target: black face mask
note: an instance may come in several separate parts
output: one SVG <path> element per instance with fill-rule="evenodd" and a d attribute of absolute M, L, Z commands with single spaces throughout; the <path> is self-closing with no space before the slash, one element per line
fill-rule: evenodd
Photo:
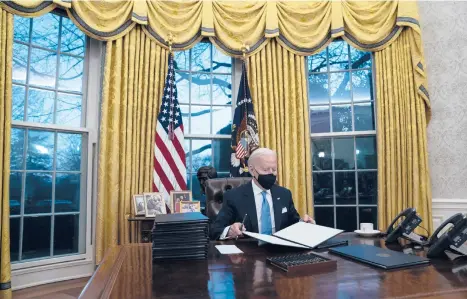
<path fill-rule="evenodd" d="M 258 177 L 256 178 L 258 182 L 264 189 L 268 190 L 275 184 L 276 180 L 276 176 L 273 174 L 265 174 L 267 175 L 259 174 L 258 172 Z"/>

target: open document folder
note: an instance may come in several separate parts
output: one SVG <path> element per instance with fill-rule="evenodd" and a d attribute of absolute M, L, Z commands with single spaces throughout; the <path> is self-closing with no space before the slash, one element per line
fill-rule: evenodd
<path fill-rule="evenodd" d="M 333 237 L 343 232 L 343 230 L 336 229 L 303 222 L 299 222 L 271 235 L 267 235 L 245 231 L 244 230 L 243 234 L 270 244 L 312 249 Z"/>

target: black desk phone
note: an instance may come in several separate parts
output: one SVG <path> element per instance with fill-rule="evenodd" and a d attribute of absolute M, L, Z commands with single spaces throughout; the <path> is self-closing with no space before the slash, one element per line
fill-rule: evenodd
<path fill-rule="evenodd" d="M 417 226 L 423 221 L 417 214 L 415 208 L 407 208 L 398 215 L 396 217 L 391 223 L 388 227 L 386 234 L 387 236 L 385 242 L 390 243 L 397 242 L 399 237 L 403 237 L 409 239 L 409 240 L 422 245 L 426 242 L 426 238 L 422 236 L 412 233 Z M 402 217 L 406 217 L 395 227 L 394 228 L 395 223 Z"/>
<path fill-rule="evenodd" d="M 467 216 L 465 216 L 461 213 L 457 213 L 442 223 L 433 234 L 429 239 L 428 244 L 430 247 L 427 253 L 427 257 L 431 258 L 435 257 L 439 257 L 444 255 L 445 250 L 451 250 L 455 252 L 460 254 L 467 255 L 467 253 L 462 251 L 461 247 L 467 240 Z M 437 235 L 449 224 L 453 225 L 445 231 L 441 236 Z"/>

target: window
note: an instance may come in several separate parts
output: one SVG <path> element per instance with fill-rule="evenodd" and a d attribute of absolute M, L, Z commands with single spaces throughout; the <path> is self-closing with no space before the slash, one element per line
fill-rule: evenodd
<path fill-rule="evenodd" d="M 357 229 L 360 222 L 371 222 L 377 225 L 377 164 L 375 118 L 371 53 L 359 51 L 341 40 L 331 43 L 325 50 L 308 58 L 309 82 L 310 125 L 312 148 L 312 157 L 313 187 L 315 214 L 317 222 L 324 225 L 350 231 Z"/>
<path fill-rule="evenodd" d="M 86 127 L 85 77 L 86 36 L 69 19 L 59 14 L 50 13 L 33 19 L 15 16 L 14 23 L 13 90 L 11 149 L 10 201 L 11 255 L 12 262 L 29 262 L 39 259 L 48 259 L 68 255 L 82 254 L 86 252 L 86 223 L 89 131 Z"/>
<path fill-rule="evenodd" d="M 230 138 L 233 108 L 232 101 L 233 96 L 232 89 L 233 73 L 232 58 L 220 52 L 208 42 L 200 42 L 193 48 L 189 50 L 175 53 L 176 73 L 176 81 L 185 134 L 185 144 L 188 186 L 192 191 L 194 200 L 200 200 L 203 207 L 204 203 L 196 173 L 201 166 L 213 166 L 217 171 L 219 177 L 229 177 L 230 165 Z"/>

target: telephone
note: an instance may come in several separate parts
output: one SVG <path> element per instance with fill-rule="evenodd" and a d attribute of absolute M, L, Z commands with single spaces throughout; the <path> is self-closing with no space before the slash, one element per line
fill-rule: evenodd
<path fill-rule="evenodd" d="M 386 243 L 392 243 L 398 241 L 398 237 L 404 237 L 416 243 L 420 244 L 424 244 L 427 239 L 422 236 L 412 233 L 417 226 L 423 221 L 417 214 L 415 208 L 407 208 L 398 215 L 396 217 L 388 227 L 386 234 Z M 395 223 L 402 217 L 406 218 L 394 228 Z"/>
<path fill-rule="evenodd" d="M 427 253 L 427 257 L 431 258 L 436 257 L 443 255 L 445 250 L 451 249 L 464 255 L 467 255 L 467 253 L 463 252 L 461 247 L 467 240 L 467 217 L 460 213 L 457 213 L 442 223 L 440 226 L 433 234 L 430 238 L 428 244 L 430 247 Z M 440 236 L 437 235 L 449 224 L 452 224 L 452 227 L 448 229 L 445 233 Z"/>

